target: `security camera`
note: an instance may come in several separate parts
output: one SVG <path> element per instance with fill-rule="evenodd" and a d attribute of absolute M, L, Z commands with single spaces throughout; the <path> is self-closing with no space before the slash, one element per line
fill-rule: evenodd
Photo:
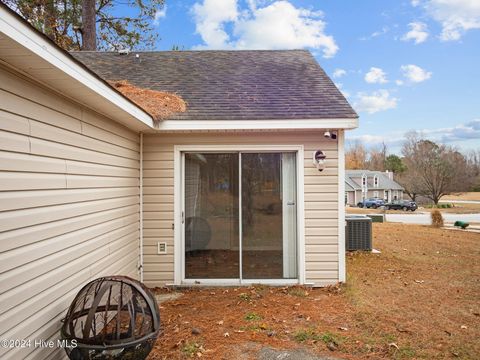
<path fill-rule="evenodd" d="M 326 157 L 326 156 L 323 151 L 319 150 L 313 152 L 313 164 L 319 171 L 323 171 L 325 167 Z"/>
<path fill-rule="evenodd" d="M 333 139 L 333 140 L 337 139 L 337 133 L 336 131 L 332 131 L 328 130 L 324 132 L 324 137 L 327 139 Z"/>

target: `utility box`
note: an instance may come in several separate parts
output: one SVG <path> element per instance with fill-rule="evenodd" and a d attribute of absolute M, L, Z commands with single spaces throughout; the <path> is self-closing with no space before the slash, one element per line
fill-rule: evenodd
<path fill-rule="evenodd" d="M 346 230 L 345 234 L 346 242 L 346 250 L 349 251 L 372 251 L 372 220 L 370 217 L 361 215 L 349 215 L 345 217 L 346 223 Z"/>
<path fill-rule="evenodd" d="M 368 217 L 372 219 L 372 223 L 373 222 L 383 223 L 385 221 L 384 219 L 384 215 L 382 214 L 367 214 Z"/>

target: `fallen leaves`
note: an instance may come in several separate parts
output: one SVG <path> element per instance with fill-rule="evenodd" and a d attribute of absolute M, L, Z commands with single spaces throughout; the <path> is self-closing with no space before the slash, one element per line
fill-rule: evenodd
<path fill-rule="evenodd" d="M 338 357 L 347 359 L 438 358 L 444 357 L 479 358 L 480 348 L 473 339 L 479 339 L 478 321 L 480 314 L 477 299 L 479 282 L 471 275 L 480 273 L 477 259 L 479 235 L 463 233 L 460 240 L 456 234 L 440 239 L 440 233 L 450 234 L 445 230 L 433 230 L 429 227 L 388 224 L 375 225 L 375 242 L 382 242 L 382 257 L 374 257 L 369 254 L 353 254 L 348 257 L 349 282 L 344 286 L 334 286 L 322 289 L 295 287 L 264 287 L 256 286 L 236 288 L 183 289 L 185 295 L 179 300 L 163 303 L 161 314 L 164 336 L 159 337 L 149 360 L 185 358 L 182 348 L 191 343 L 201 345 L 203 349 L 195 348 L 192 357 L 223 359 L 238 359 L 247 344 L 254 344 L 256 350 L 261 346 L 286 349 L 300 346 L 294 337 L 300 329 L 313 329 L 317 335 L 314 339 L 304 341 L 301 346 L 309 351 L 324 354 L 335 350 Z M 455 251 L 459 258 L 439 257 L 435 252 L 452 254 L 451 247 L 458 242 L 462 244 Z M 328 332 L 345 340 L 337 344 L 323 335 Z M 245 320 L 245 314 L 256 313 L 261 319 Z M 202 330 L 198 336 L 190 333 L 194 327 Z M 390 233 L 391 240 L 385 240 L 383 233 Z M 250 353 L 245 358 L 255 358 L 255 354 Z M 184 341 L 174 347 L 180 338 Z M 401 248 L 408 248 L 408 252 L 403 252 Z"/>

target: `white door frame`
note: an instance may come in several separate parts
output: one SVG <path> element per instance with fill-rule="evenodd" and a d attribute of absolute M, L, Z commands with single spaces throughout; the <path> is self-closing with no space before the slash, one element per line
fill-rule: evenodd
<path fill-rule="evenodd" d="M 303 145 L 174 145 L 174 285 L 209 285 L 213 286 L 218 285 L 248 285 L 254 283 L 259 283 L 276 285 L 301 284 L 305 284 L 305 240 L 304 199 L 304 149 Z M 297 243 L 298 279 L 254 279 L 250 280 L 228 279 L 185 279 L 184 269 L 185 259 L 183 239 L 184 227 L 182 216 L 184 180 L 184 164 L 182 160 L 182 153 L 187 152 L 296 152 L 297 198 Z"/>

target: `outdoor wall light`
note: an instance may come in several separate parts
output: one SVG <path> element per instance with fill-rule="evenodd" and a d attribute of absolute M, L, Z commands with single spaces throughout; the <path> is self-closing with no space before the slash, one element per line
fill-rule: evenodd
<path fill-rule="evenodd" d="M 313 152 L 313 165 L 318 169 L 316 170 L 322 171 L 325 169 L 326 163 L 326 156 L 323 151 L 319 150 L 317 150 Z"/>

